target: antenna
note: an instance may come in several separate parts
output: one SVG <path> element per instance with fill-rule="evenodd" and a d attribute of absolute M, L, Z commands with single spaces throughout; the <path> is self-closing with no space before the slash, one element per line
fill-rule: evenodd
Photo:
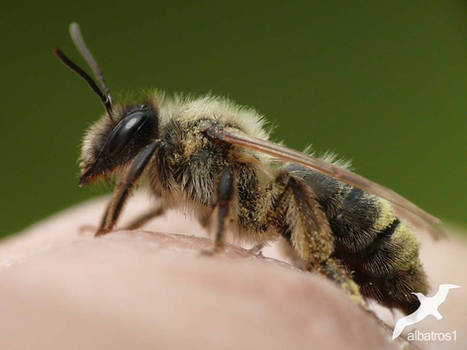
<path fill-rule="evenodd" d="M 96 61 L 87 47 L 82 36 L 78 23 L 73 22 L 70 25 L 69 31 L 72 39 L 77 49 L 85 60 L 93 72 L 94 75 L 104 92 L 102 92 L 94 80 L 82 69 L 68 58 L 61 50 L 57 49 L 53 51 L 60 61 L 84 80 L 85 80 L 89 87 L 99 96 L 111 120 L 113 120 L 112 115 L 112 99 L 110 91 L 106 85 L 101 71 L 98 66 Z"/>

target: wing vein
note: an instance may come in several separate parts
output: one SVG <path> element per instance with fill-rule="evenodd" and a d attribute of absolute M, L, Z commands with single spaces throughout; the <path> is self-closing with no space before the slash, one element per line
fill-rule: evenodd
<path fill-rule="evenodd" d="M 432 225 L 441 223 L 440 219 L 428 213 L 407 199 L 403 197 L 394 191 L 386 187 L 369 180 L 364 177 L 315 157 L 302 153 L 272 142 L 247 135 L 234 128 L 228 127 L 223 127 L 216 124 L 208 127 L 206 130 L 209 136 L 214 137 L 228 143 L 268 154 L 279 159 L 299 164 L 317 171 L 350 185 L 377 196 L 383 198 L 404 209 L 418 216 Z"/>

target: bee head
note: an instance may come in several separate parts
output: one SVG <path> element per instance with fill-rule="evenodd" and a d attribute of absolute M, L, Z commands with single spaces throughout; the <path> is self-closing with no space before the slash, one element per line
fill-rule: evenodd
<path fill-rule="evenodd" d="M 90 180 L 104 176 L 133 159 L 141 149 L 155 139 L 158 135 L 158 117 L 157 112 L 151 104 L 140 104 L 125 108 L 122 107 L 120 113 L 114 113 L 113 120 L 106 115 L 94 124 L 87 132 L 84 138 L 80 160 L 81 174 L 79 185 L 83 186 Z"/>
<path fill-rule="evenodd" d="M 83 186 L 90 180 L 104 176 L 131 160 L 142 148 L 151 142 L 158 134 L 158 110 L 150 104 L 141 104 L 128 107 L 114 106 L 112 102 L 112 96 L 104 81 L 102 73 L 85 43 L 77 23 L 71 23 L 70 28 L 70 35 L 76 47 L 90 67 L 101 88 L 96 83 L 87 73 L 74 63 L 58 49 L 54 49 L 54 54 L 69 68 L 84 80 L 98 96 L 106 109 L 106 114 L 89 129 L 85 136 L 80 159 L 81 175 L 79 185 Z"/>

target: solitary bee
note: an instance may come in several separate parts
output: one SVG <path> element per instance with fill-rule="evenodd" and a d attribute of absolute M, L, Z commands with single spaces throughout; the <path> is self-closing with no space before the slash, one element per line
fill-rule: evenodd
<path fill-rule="evenodd" d="M 92 70 L 100 88 L 92 78 L 57 49 L 53 52 L 67 66 L 85 80 L 102 101 L 106 112 L 85 134 L 80 161 L 81 173 L 80 186 L 111 175 L 118 175 L 120 180 L 95 235 L 106 234 L 113 229 L 126 201 L 136 184 L 143 178 L 148 179 L 151 192 L 161 200 L 162 205 L 136 219 L 130 227 L 136 228 L 170 208 L 189 208 L 202 225 L 215 231 L 212 253 L 222 248 L 226 230 L 230 231 L 239 238 L 256 244 L 255 250 L 259 251 L 264 244 L 282 237 L 293 257 L 304 269 L 316 271 L 336 282 L 356 301 L 363 304 L 366 298 L 372 298 L 384 305 L 410 313 L 420 305 L 413 292 L 428 293 L 427 278 L 418 257 L 418 241 L 406 222 L 401 220 L 402 216 L 415 226 L 429 228 L 434 235 L 439 232 L 433 225 L 441 221 L 389 189 L 368 180 L 331 161 L 300 153 L 269 141 L 263 118 L 252 109 L 239 106 L 226 99 L 209 95 L 198 98 L 182 96 L 170 97 L 154 90 L 136 103 L 120 104 L 114 103 L 96 61 L 86 46 L 77 23 L 72 23 L 69 28 L 73 42 Z"/>

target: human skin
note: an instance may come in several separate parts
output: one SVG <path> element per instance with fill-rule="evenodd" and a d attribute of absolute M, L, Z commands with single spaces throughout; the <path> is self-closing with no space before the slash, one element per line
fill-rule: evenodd
<path fill-rule="evenodd" d="M 224 252 L 211 256 L 203 256 L 199 252 L 212 246 L 202 227 L 178 213 L 170 212 L 164 217 L 153 220 L 141 229 L 130 231 L 122 230 L 96 238 L 89 231 L 79 232 L 80 225 L 96 225 L 104 209 L 107 198 L 100 198 L 67 210 L 40 223 L 8 240 L 0 242 L 0 348 L 5 349 L 237 349 L 391 349 L 400 347 L 401 342 L 391 342 L 389 333 L 368 313 L 363 311 L 330 282 L 318 275 L 301 271 L 280 260 L 250 254 L 240 247 L 228 244 Z M 464 258 L 466 250 L 464 243 L 448 241 L 435 244 L 427 240 L 422 256 L 436 291 L 438 282 L 466 285 L 463 270 L 444 268 Z M 465 292 L 460 289 L 451 295 L 440 309 L 447 322 L 431 321 L 420 323 L 420 329 L 458 329 L 457 342 L 441 345 L 453 348 L 465 346 L 466 315 L 459 312 L 465 304 Z M 137 194 L 124 211 L 121 226 L 153 204 L 145 197 Z M 273 247 L 265 249 L 264 255 L 279 257 Z M 438 256 L 434 263 L 430 255 Z"/>

